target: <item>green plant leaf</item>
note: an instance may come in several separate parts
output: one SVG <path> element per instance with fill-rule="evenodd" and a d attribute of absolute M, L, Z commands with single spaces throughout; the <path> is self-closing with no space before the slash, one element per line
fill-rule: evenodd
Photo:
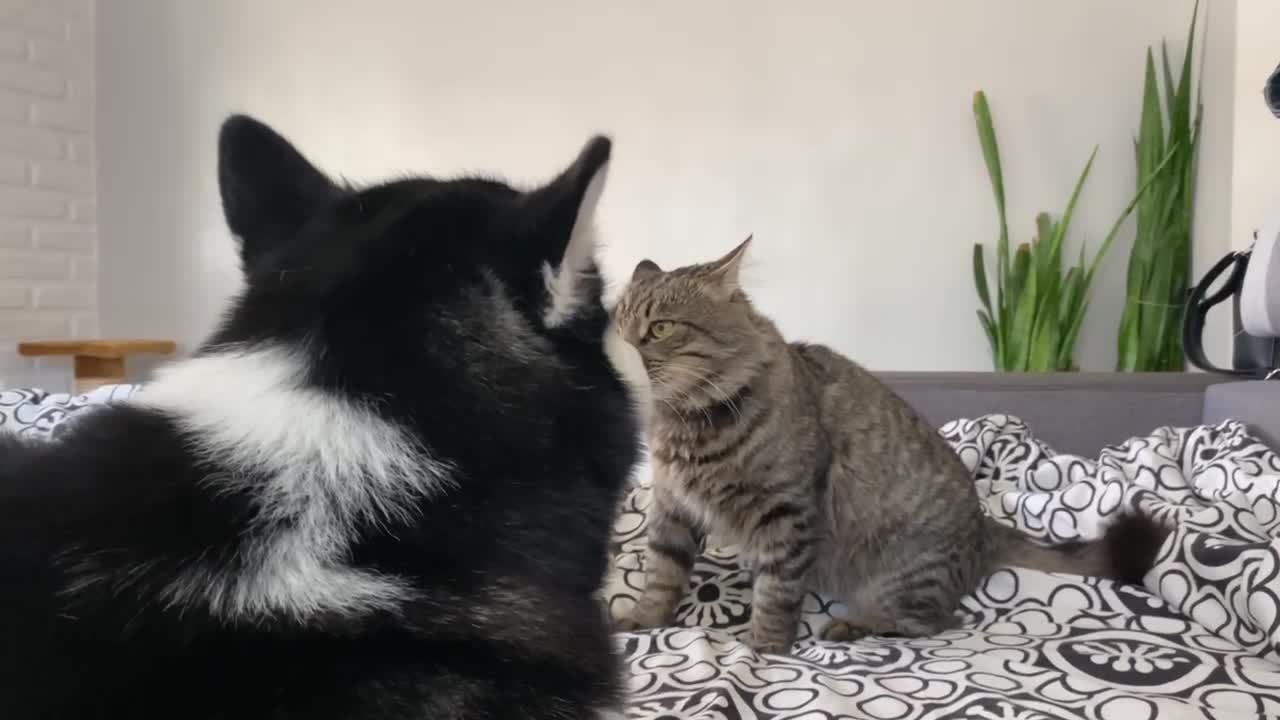
<path fill-rule="evenodd" d="M 1063 281 L 1062 288 L 1062 301 L 1059 311 L 1059 323 L 1061 327 L 1067 327 L 1071 311 L 1083 298 L 1083 264 L 1069 269 Z"/>
<path fill-rule="evenodd" d="M 1176 114 L 1176 101 L 1177 85 L 1173 76 L 1168 54 L 1167 41 L 1162 38 L 1161 43 L 1161 54 L 1164 82 L 1165 107 L 1168 117 L 1173 118 Z"/>
<path fill-rule="evenodd" d="M 989 316 L 991 311 L 989 288 L 985 271 L 984 250 L 982 244 L 974 243 L 972 257 L 972 267 L 975 285 L 980 301 Z"/>
<path fill-rule="evenodd" d="M 1052 246 L 1055 224 L 1051 216 L 1046 212 L 1042 212 L 1036 215 L 1037 232 L 1032 247 L 1032 261 L 1033 271 L 1037 273 L 1039 282 L 1043 284 L 1054 266 Z"/>
<path fill-rule="evenodd" d="M 979 140 L 992 188 L 999 219 L 999 233 L 996 250 L 997 298 L 997 309 L 999 313 L 998 326 L 1007 327 L 1008 306 L 1004 296 L 1004 281 L 1009 268 L 1009 239 L 1003 177 L 997 139 L 988 103 L 985 94 L 979 90 L 974 94 L 973 109 Z"/>
<path fill-rule="evenodd" d="M 1074 347 L 1088 309 L 1089 303 L 1086 286 L 1085 293 L 1080 302 L 1071 308 L 1069 314 L 1070 321 L 1065 332 L 1059 355 L 1059 367 L 1071 368 L 1074 354 Z"/>
<path fill-rule="evenodd" d="M 1053 239 L 1054 231 L 1054 223 L 1048 212 L 1041 212 L 1036 217 L 1036 224 L 1037 228 L 1036 239 L 1036 244 L 1049 247 Z"/>
<path fill-rule="evenodd" d="M 976 311 L 989 343 L 993 358 L 998 357 L 998 347 L 995 330 L 993 326 L 991 318 L 988 312 L 980 309 Z"/>
<path fill-rule="evenodd" d="M 1137 304 L 1132 303 L 1126 303 L 1122 316 L 1119 333 L 1119 357 L 1116 368 L 1121 371 L 1132 372 L 1138 369 L 1138 352 L 1140 345 L 1138 334 L 1138 315 L 1136 311 Z"/>
<path fill-rule="evenodd" d="M 1139 358 L 1139 345 L 1137 331 L 1141 324 L 1141 301 L 1150 271 L 1150 264 L 1147 260 L 1142 245 L 1150 240 L 1142 237 L 1140 225 L 1135 236 L 1135 242 L 1129 258 L 1129 270 L 1126 285 L 1126 294 L 1118 334 L 1118 352 L 1117 369 L 1130 372 L 1138 366 Z"/>
<path fill-rule="evenodd" d="M 1168 320 L 1172 307 L 1173 299 L 1170 292 L 1170 286 L 1173 281 L 1175 253 L 1165 253 L 1157 256 L 1153 270 L 1149 295 L 1150 303 L 1146 309 L 1147 322 L 1142 329 L 1141 338 L 1142 348 L 1149 354 L 1150 362 L 1154 362 L 1167 345 L 1167 334 L 1175 330 L 1169 326 Z"/>
<path fill-rule="evenodd" d="M 1090 264 L 1085 281 L 1086 288 L 1090 285 L 1102 259 L 1106 254 L 1123 224 L 1132 212 L 1154 180 L 1169 162 L 1173 155 L 1175 149 L 1169 152 L 1143 184 L 1110 229 L 1101 246 Z"/>
<path fill-rule="evenodd" d="M 1005 219 L 1005 197 L 1002 171 L 997 142 L 989 107 L 985 95 L 981 90 L 974 94 L 973 106 L 980 143 L 1001 222 L 1002 229 L 1008 228 Z"/>
<path fill-rule="evenodd" d="M 1061 219 L 1053 230 L 1050 249 L 1052 256 L 1050 262 L 1056 267 L 1060 267 L 1061 250 L 1064 238 L 1072 220 L 1077 202 L 1083 187 L 1090 173 L 1098 152 L 1099 147 L 1095 146 L 1090 155 L 1076 182 Z"/>
<path fill-rule="evenodd" d="M 1043 288 L 1036 315 L 1036 320 L 1028 360 L 1028 370 L 1039 372 L 1051 372 L 1059 369 L 1057 361 L 1061 339 L 1060 320 L 1060 308 L 1062 300 L 1060 291 L 1061 275 L 1054 273 L 1047 275 L 1047 282 Z"/>
<path fill-rule="evenodd" d="M 1014 266 L 1016 276 L 1018 267 L 1022 266 L 1025 270 L 1018 279 L 1021 283 L 1020 293 L 1016 296 L 1016 303 L 1012 316 L 1008 339 L 1006 364 L 1008 368 L 1023 371 L 1027 370 L 1033 330 L 1037 321 L 1036 314 L 1039 294 L 1037 276 L 1030 268 L 1030 248 L 1023 244 L 1018 251 Z"/>
<path fill-rule="evenodd" d="M 1154 176 L 1156 167 L 1165 152 L 1165 140 L 1158 89 L 1151 50 L 1147 49 L 1142 106 L 1137 144 L 1138 150 L 1137 182 L 1139 186 L 1148 181 Z M 1140 224 L 1146 224 L 1154 213 L 1153 202 L 1149 199 L 1139 204 L 1138 215 Z"/>
<path fill-rule="evenodd" d="M 1171 330 L 1167 335 L 1167 343 L 1158 366 L 1159 370 L 1178 372 L 1186 369 L 1186 355 L 1182 340 L 1182 330 L 1185 314 L 1185 305 L 1180 303 L 1171 308 L 1169 323 Z"/>
<path fill-rule="evenodd" d="M 1186 160 L 1182 167 L 1183 175 L 1179 179 L 1181 183 L 1182 214 L 1181 221 L 1189 234 L 1192 224 L 1192 218 L 1194 210 L 1194 187 L 1195 175 L 1198 165 L 1198 156 L 1204 109 L 1202 105 L 1198 105 L 1195 119 L 1190 132 L 1189 145 L 1185 150 Z"/>
<path fill-rule="evenodd" d="M 1009 280 L 1007 284 L 1009 301 L 1016 307 L 1024 291 L 1030 270 L 1033 250 L 1030 246 L 1024 243 L 1019 245 L 1015 253 Z"/>
<path fill-rule="evenodd" d="M 1078 264 L 1069 269 L 1063 282 L 1062 299 L 1059 310 L 1058 330 L 1059 338 L 1056 349 L 1057 356 L 1055 362 L 1057 368 L 1066 370 L 1071 367 L 1074 351 L 1074 343 L 1070 337 L 1070 330 L 1083 302 L 1086 298 L 1086 289 L 1084 284 L 1085 244 L 1081 243 Z"/>
<path fill-rule="evenodd" d="M 1174 109 L 1171 114 L 1170 125 L 1184 128 L 1190 126 L 1192 94 L 1192 60 L 1194 55 L 1195 39 L 1195 32 L 1197 24 L 1199 0 L 1197 0 L 1193 8 L 1193 14 L 1188 32 L 1187 40 L 1180 74 L 1177 87 L 1167 90 L 1174 95 Z"/>

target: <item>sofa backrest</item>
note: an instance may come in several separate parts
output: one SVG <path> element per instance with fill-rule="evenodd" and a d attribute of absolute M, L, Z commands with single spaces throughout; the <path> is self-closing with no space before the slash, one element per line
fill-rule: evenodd
<path fill-rule="evenodd" d="M 1204 413 L 1204 423 L 1215 424 L 1226 419 L 1234 419 L 1245 423 L 1254 435 L 1274 449 L 1280 450 L 1280 380 L 1257 380 L 1222 383 L 1211 386 L 1206 390 Z"/>
<path fill-rule="evenodd" d="M 882 372 L 876 374 L 936 426 L 953 419 L 995 413 L 1013 414 L 1026 422 L 1036 436 L 1058 451 L 1094 458 L 1102 447 L 1147 434 L 1161 426 L 1193 426 L 1205 422 L 1205 389 L 1224 382 L 1224 377 L 1200 373 L 1053 373 Z"/>

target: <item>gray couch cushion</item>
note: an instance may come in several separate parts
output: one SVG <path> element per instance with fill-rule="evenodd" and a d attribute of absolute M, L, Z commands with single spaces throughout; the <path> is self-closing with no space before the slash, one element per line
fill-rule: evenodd
<path fill-rule="evenodd" d="M 1203 422 L 1205 389 L 1224 378 L 1201 373 L 1057 373 L 1053 374 L 884 372 L 877 375 L 936 426 L 960 417 L 974 418 L 989 413 L 1011 414 L 1025 420 L 1041 439 L 1060 452 L 1095 456 L 1102 447 L 1147 434 L 1159 426 L 1194 426 Z"/>
<path fill-rule="evenodd" d="M 1234 419 L 1243 422 L 1254 435 L 1274 449 L 1280 449 L 1280 380 L 1252 380 L 1213 385 L 1206 390 L 1204 413 L 1204 423 L 1215 424 L 1227 419 Z"/>

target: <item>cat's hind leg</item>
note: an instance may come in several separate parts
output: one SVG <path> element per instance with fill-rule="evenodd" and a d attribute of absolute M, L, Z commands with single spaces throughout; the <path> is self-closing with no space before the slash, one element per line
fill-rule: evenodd
<path fill-rule="evenodd" d="M 963 596 L 975 586 L 980 564 L 978 558 L 951 548 L 944 551 L 928 551 L 909 557 L 902 555 L 885 558 L 878 568 L 859 579 L 844 593 L 849 610 L 848 619 L 835 619 L 819 632 L 820 638 L 830 641 L 850 641 L 870 635 L 914 637 L 934 635 L 960 625 L 960 618 L 955 613 Z"/>

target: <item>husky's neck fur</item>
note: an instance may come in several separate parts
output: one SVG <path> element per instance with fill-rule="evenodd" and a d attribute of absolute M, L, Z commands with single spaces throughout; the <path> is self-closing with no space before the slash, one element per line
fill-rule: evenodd
<path fill-rule="evenodd" d="M 205 604 L 216 616 L 245 621 L 269 612 L 304 619 L 318 613 L 358 614 L 375 609 L 394 610 L 410 591 L 401 579 L 347 565 L 345 559 L 357 528 L 412 521 L 416 503 L 446 490 L 452 482 L 452 469 L 400 426 L 378 416 L 372 408 L 306 384 L 307 368 L 303 353 L 280 346 L 236 347 L 187 360 L 161 371 L 135 398 L 136 403 L 167 414 L 188 437 L 198 457 L 213 468 L 205 481 L 215 488 L 254 496 L 259 511 L 242 540 L 242 555 L 251 560 L 241 569 L 196 565 L 166 590 L 167 600 L 178 605 Z"/>

